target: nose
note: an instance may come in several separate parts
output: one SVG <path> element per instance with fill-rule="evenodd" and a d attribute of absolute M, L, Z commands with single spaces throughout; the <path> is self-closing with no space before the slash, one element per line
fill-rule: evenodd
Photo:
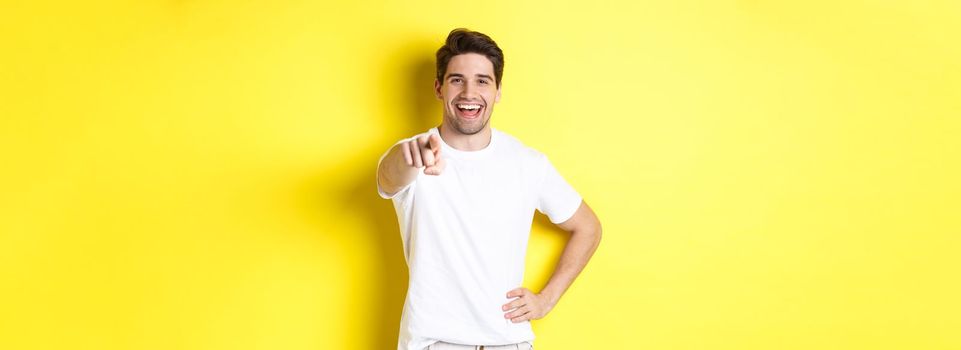
<path fill-rule="evenodd" d="M 468 84 L 464 84 L 464 88 L 462 92 L 462 96 L 467 99 L 474 97 L 477 89 L 472 85 L 474 84 L 466 83 Z"/>

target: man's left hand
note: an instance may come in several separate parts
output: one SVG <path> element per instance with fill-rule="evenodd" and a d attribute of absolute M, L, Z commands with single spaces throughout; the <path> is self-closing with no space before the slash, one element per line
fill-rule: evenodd
<path fill-rule="evenodd" d="M 526 288 L 521 287 L 508 292 L 507 297 L 512 298 L 516 297 L 518 298 L 502 306 L 502 311 L 505 311 L 505 318 L 510 319 L 514 323 L 518 323 L 543 318 L 551 311 L 554 305 L 546 296 L 535 293 Z"/>

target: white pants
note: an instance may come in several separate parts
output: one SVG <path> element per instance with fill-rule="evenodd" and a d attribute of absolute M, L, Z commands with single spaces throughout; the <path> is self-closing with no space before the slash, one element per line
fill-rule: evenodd
<path fill-rule="evenodd" d="M 485 345 L 481 346 L 473 345 L 466 345 L 443 342 L 444 341 L 439 341 L 427 347 L 427 350 L 532 350 L 533 348 L 532 344 L 528 342 L 524 342 L 513 344 L 491 346 Z"/>

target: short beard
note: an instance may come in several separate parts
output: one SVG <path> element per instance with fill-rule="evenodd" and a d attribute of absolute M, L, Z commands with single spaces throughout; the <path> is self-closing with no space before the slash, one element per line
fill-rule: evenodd
<path fill-rule="evenodd" d="M 475 129 L 463 124 L 456 116 L 452 116 L 448 118 L 451 122 L 451 125 L 455 130 L 461 134 L 466 135 L 473 135 L 483 130 L 489 122 L 490 118 L 488 118 L 481 124 Z"/>

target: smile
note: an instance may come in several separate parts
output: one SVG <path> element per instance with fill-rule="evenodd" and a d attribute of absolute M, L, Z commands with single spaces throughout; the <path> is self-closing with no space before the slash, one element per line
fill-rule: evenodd
<path fill-rule="evenodd" d="M 482 110 L 483 106 L 479 104 L 473 103 L 460 103 L 455 105 L 458 115 L 464 118 L 470 119 L 475 118 L 480 115 L 480 111 Z"/>

